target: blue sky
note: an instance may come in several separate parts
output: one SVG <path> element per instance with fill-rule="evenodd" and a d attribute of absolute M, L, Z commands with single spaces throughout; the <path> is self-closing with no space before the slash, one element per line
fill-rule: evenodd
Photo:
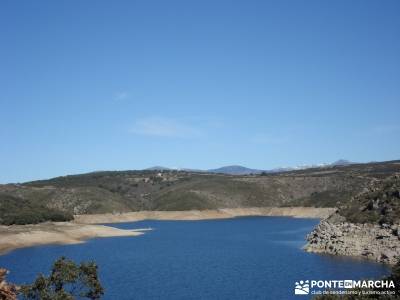
<path fill-rule="evenodd" d="M 139 169 L 155 165 L 174 167 L 211 168 L 232 164 L 265 169 L 283 166 L 328 162 L 343 158 L 355 161 L 390 160 L 400 158 L 400 1 L 347 1 L 191 1 L 0 1 L 0 182 L 17 182 L 96 170 Z"/>

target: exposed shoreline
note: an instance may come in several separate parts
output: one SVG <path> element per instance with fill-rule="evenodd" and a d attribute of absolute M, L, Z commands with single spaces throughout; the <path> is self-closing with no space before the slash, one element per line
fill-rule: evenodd
<path fill-rule="evenodd" d="M 16 249 L 35 246 L 51 244 L 75 244 L 82 243 L 88 239 L 102 237 L 133 236 L 137 236 L 143 234 L 147 229 L 139 229 L 127 230 L 115 228 L 110 226 L 83 224 L 78 224 L 70 222 L 58 222 L 56 223 L 50 222 L 31 225 L 22 225 L 0 226 L 0 255 L 1 255 Z"/>
<path fill-rule="evenodd" d="M 282 216 L 302 218 L 317 218 L 324 219 L 328 217 L 337 210 L 333 208 L 295 207 L 254 207 L 252 208 L 230 208 L 211 210 L 169 211 L 144 211 L 113 214 L 112 213 L 106 214 L 76 215 L 74 222 L 78 223 L 91 224 L 112 223 L 131 222 L 145 220 L 197 220 L 218 219 L 222 219 L 247 216 Z"/>
<path fill-rule="evenodd" d="M 102 225 L 95 225 L 93 224 L 131 222 L 149 219 L 156 220 L 195 220 L 222 219 L 246 216 L 283 216 L 303 218 L 318 218 L 325 219 L 336 210 L 332 208 L 292 207 L 265 207 L 263 208 L 241 208 L 210 210 L 172 211 L 145 211 L 114 214 L 80 215 L 75 216 L 75 220 L 71 222 L 61 222 L 57 223 L 49 222 L 32 225 L 22 225 L 0 226 L 0 255 L 19 248 L 29 247 L 50 244 L 74 244 L 81 243 L 88 239 L 102 237 L 133 236 L 137 236 L 143 234 L 147 229 L 138 229 L 128 230 Z"/>
<path fill-rule="evenodd" d="M 382 226 L 375 224 L 360 224 L 343 221 L 334 221 L 332 217 L 321 221 L 319 225 L 307 236 L 307 243 L 304 247 L 305 251 L 317 253 L 323 253 L 341 256 L 345 256 L 356 257 L 393 265 L 398 262 L 398 258 L 400 254 L 400 234 L 399 225 L 386 226 Z"/>

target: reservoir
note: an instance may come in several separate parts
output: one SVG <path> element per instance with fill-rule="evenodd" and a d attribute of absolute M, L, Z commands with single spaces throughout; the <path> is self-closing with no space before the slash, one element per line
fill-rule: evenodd
<path fill-rule="evenodd" d="M 383 265 L 363 260 L 308 253 L 302 250 L 306 236 L 320 220 L 283 217 L 242 217 L 242 218 L 195 221 L 144 221 L 128 223 L 110 224 L 125 229 L 153 227 L 142 236 L 93 239 L 81 244 L 73 245 L 53 245 L 34 247 L 16 250 L 0 257 L 0 266 L 10 270 L 8 281 L 20 284 L 32 282 L 39 272 L 48 274 L 53 261 L 61 256 L 65 256 L 77 262 L 93 260 L 98 264 L 101 283 L 105 290 L 104 299 L 299 299 L 311 299 L 311 295 L 294 295 L 295 283 L 304 280 L 351 280 L 380 278 L 390 272 L 389 268 Z"/>

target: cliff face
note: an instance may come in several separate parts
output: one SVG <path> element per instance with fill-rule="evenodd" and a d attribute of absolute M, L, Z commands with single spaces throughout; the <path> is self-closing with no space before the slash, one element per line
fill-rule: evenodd
<path fill-rule="evenodd" d="M 319 252 L 338 255 L 361 257 L 373 260 L 382 263 L 395 264 L 400 256 L 400 225 L 384 225 L 384 226 L 373 224 L 357 224 L 346 222 L 330 222 L 329 219 L 321 222 L 307 237 L 307 243 L 305 250 L 311 252 Z"/>
<path fill-rule="evenodd" d="M 353 197 L 346 203 L 339 208 L 336 213 L 332 215 L 327 219 L 322 221 L 307 237 L 307 244 L 304 249 L 310 252 L 322 252 L 337 255 L 341 255 L 363 257 L 379 262 L 393 264 L 397 262 L 400 257 L 400 178 L 399 173 L 384 179 L 375 179 L 370 185 L 365 188 L 365 191 Z"/>

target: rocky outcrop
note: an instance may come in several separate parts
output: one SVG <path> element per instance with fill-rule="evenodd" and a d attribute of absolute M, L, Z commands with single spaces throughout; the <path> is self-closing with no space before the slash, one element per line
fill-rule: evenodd
<path fill-rule="evenodd" d="M 395 264 L 400 256 L 400 225 L 396 225 L 358 224 L 346 222 L 343 217 L 336 215 L 328 219 L 321 221 L 319 225 L 307 236 L 307 243 L 305 247 L 306 251 L 312 252 L 329 253 L 327 254 L 361 257 L 383 263 Z"/>
<path fill-rule="evenodd" d="M 17 287 L 14 285 L 7 282 L 5 278 L 8 272 L 6 269 L 0 268 L 0 300 L 16 300 L 17 298 Z"/>
<path fill-rule="evenodd" d="M 393 264 L 397 262 L 400 256 L 400 174 L 396 174 L 383 179 L 374 179 L 369 186 L 366 187 L 364 191 L 350 199 L 346 204 L 341 206 L 335 214 L 331 215 L 328 219 L 324 220 L 308 235 L 307 240 L 306 250 L 312 252 L 322 252 L 337 255 L 342 255 L 362 257 L 370 259 L 379 262 Z"/>

